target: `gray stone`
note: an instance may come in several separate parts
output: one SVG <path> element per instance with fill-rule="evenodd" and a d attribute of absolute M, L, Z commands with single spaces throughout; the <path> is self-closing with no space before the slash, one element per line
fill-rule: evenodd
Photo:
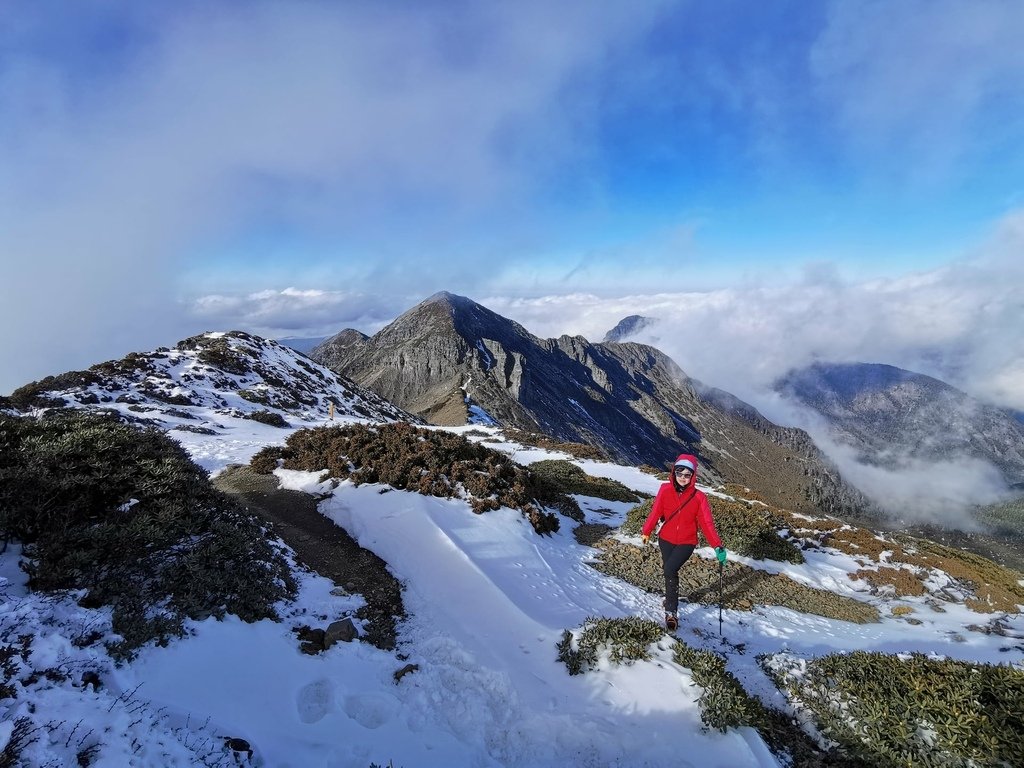
<path fill-rule="evenodd" d="M 357 637 L 358 633 L 351 619 L 347 618 L 333 622 L 329 625 L 324 634 L 324 648 L 328 649 L 336 643 L 340 641 L 347 642 L 351 642 Z"/>

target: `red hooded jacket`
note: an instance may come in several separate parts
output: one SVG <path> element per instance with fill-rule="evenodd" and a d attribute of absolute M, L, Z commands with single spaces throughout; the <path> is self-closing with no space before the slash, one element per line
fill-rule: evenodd
<path fill-rule="evenodd" d="M 715 528 L 710 507 L 705 494 L 696 488 L 696 482 L 698 461 L 694 455 L 680 454 L 675 461 L 688 460 L 694 465 L 694 471 L 685 487 L 677 486 L 673 474 L 668 482 L 663 484 L 659 490 L 652 509 L 643 526 L 642 531 L 644 535 L 651 535 L 660 519 L 664 518 L 665 522 L 659 533 L 659 538 L 673 544 L 691 544 L 696 546 L 698 542 L 697 533 L 698 526 L 712 548 L 721 547 L 721 540 Z"/>

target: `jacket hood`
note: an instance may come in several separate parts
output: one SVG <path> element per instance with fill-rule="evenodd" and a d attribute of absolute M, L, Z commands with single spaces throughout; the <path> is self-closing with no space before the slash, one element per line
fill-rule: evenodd
<path fill-rule="evenodd" d="M 693 465 L 693 473 L 688 484 L 680 487 L 688 487 L 696 482 L 699 464 L 696 456 L 689 454 L 680 454 L 673 463 L 673 468 L 671 476 L 673 482 L 675 484 L 674 465 L 682 461 L 686 461 Z"/>

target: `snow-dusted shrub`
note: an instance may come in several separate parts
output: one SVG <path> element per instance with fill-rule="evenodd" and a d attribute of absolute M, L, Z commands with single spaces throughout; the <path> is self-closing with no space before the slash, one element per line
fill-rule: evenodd
<path fill-rule="evenodd" d="M 615 618 L 587 618 L 577 636 L 566 629 L 557 647 L 559 652 L 558 657 L 566 666 L 571 676 L 596 668 L 602 655 L 606 655 L 611 664 L 627 664 L 633 661 L 650 658 L 649 647 L 664 636 L 664 630 L 655 622 L 637 617 Z"/>
<path fill-rule="evenodd" d="M 212 367 L 230 373 L 243 376 L 252 370 L 252 360 L 242 353 L 232 348 L 227 338 L 223 336 L 212 338 L 204 334 L 181 340 L 175 348 L 182 351 L 198 349 L 197 360 Z M 237 336 L 248 336 L 239 332 L 232 332 Z"/>
<path fill-rule="evenodd" d="M 208 722 L 172 714 L 145 699 L 144 690 L 120 687 L 114 660 L 103 650 L 103 641 L 112 637 L 110 609 L 85 609 L 77 602 L 78 590 L 52 594 L 28 593 L 9 588 L 0 578 L 0 653 L 2 657 L 3 689 L 0 693 L 0 768 L 49 768 L 55 766 L 224 766 L 239 766 L 224 738 Z"/>
<path fill-rule="evenodd" d="M 396 488 L 444 498 L 466 498 L 476 512 L 481 513 L 503 506 L 521 510 L 539 534 L 558 531 L 558 516 L 544 510 L 545 505 L 560 508 L 570 499 L 536 480 L 528 470 L 516 464 L 506 455 L 452 433 L 416 427 L 404 422 L 370 425 L 357 424 L 301 430 L 289 435 L 285 446 L 269 446 L 256 454 L 249 464 L 255 471 L 267 473 L 278 467 L 307 471 L 326 471 L 328 476 L 357 483 L 384 483 Z"/>
<path fill-rule="evenodd" d="M 91 371 L 72 371 L 54 376 L 48 376 L 41 380 L 29 383 L 13 391 L 8 399 L 12 407 L 23 411 L 32 408 L 64 407 L 65 403 L 62 399 L 49 397 L 43 393 L 54 391 L 59 391 L 76 387 L 86 387 L 101 381 L 101 376 Z"/>
<path fill-rule="evenodd" d="M 529 470 L 538 480 L 550 484 L 553 489 L 562 493 L 584 495 L 612 501 L 637 502 L 643 497 L 616 480 L 591 476 L 569 461 L 561 460 L 543 460 L 530 464 Z"/>
<path fill-rule="evenodd" d="M 268 410 L 260 410 L 244 414 L 243 418 L 259 422 L 267 425 L 281 428 L 285 428 L 289 427 L 287 420 L 278 413 Z"/>
<path fill-rule="evenodd" d="M 248 621 L 274 616 L 273 604 L 293 593 L 295 587 L 284 557 L 267 539 L 258 522 L 229 497 L 213 488 L 206 475 L 177 444 L 155 429 L 140 430 L 109 417 L 78 411 L 56 411 L 42 419 L 0 416 L 0 537 L 22 541 L 30 589 L 41 591 L 84 589 L 83 606 L 112 606 L 114 631 L 123 638 L 111 651 L 127 657 L 143 643 L 180 633 L 185 619 L 233 613 Z"/>
<path fill-rule="evenodd" d="M 725 658 L 720 654 L 707 650 L 694 648 L 677 639 L 673 651 L 673 661 L 690 670 L 694 684 L 702 688 L 698 701 L 701 708 L 701 718 L 705 726 L 724 732 L 729 728 L 754 727 L 776 755 L 782 757 L 786 764 L 805 766 L 853 767 L 860 765 L 815 744 L 799 727 L 792 717 L 778 710 L 766 706 L 756 697 L 748 693 L 739 680 L 727 669 Z"/>
<path fill-rule="evenodd" d="M 746 726 L 758 727 L 765 723 L 765 707 L 759 701 L 748 694 L 737 678 L 727 671 L 725 661 L 721 655 L 708 650 L 695 649 L 678 640 L 673 650 L 673 660 L 679 665 L 690 669 L 695 683 L 703 689 L 700 698 L 702 722 L 707 726 L 724 732 L 727 728 Z"/>
<path fill-rule="evenodd" d="M 1015 666 L 981 664 L 929 657 L 919 653 L 896 655 L 857 651 L 846 654 L 835 654 L 808 661 L 784 655 L 761 659 L 762 666 L 788 695 L 796 708 L 811 716 L 821 735 L 864 765 L 887 766 L 907 765 L 1024 766 L 1024 741 L 1021 737 L 1021 714 L 1024 710 L 1024 670 Z"/>

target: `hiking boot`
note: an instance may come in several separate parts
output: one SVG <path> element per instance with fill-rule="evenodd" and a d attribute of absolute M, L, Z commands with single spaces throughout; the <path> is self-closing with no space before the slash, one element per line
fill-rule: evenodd
<path fill-rule="evenodd" d="M 678 628 L 678 623 L 677 616 L 673 614 L 666 613 L 665 618 L 665 623 L 666 627 L 670 632 L 674 632 Z"/>

